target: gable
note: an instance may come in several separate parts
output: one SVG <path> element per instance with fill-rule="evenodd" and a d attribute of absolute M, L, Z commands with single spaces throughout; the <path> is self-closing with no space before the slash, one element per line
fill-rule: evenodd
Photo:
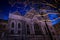
<path fill-rule="evenodd" d="M 39 14 L 33 7 L 31 10 L 27 12 L 24 16 L 28 18 L 33 18 L 34 16 Z"/>
<path fill-rule="evenodd" d="M 11 14 L 18 15 L 22 15 L 18 12 L 20 11 L 16 11 Z"/>

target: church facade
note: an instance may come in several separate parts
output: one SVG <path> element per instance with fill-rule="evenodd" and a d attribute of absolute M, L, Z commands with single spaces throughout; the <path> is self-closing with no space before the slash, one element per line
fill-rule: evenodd
<path fill-rule="evenodd" d="M 27 12 L 24 16 L 21 16 L 19 12 L 17 11 L 14 12 L 9 14 L 8 27 L 8 31 L 9 29 L 8 34 L 9 32 L 8 36 L 8 40 L 58 40 L 58 38 L 55 31 L 54 27 L 52 25 L 51 21 L 48 16 L 48 14 L 52 13 L 50 11 L 52 10 L 49 10 L 49 12 L 44 11 L 47 9 L 40 9 L 38 13 L 33 7 L 31 10 Z"/>

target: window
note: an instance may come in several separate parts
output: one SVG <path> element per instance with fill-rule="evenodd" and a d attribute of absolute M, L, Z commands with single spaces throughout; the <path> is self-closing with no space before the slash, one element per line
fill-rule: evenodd
<path fill-rule="evenodd" d="M 44 27 L 44 28 L 47 36 L 48 33 L 46 27 Z"/>
<path fill-rule="evenodd" d="M 7 27 L 5 26 L 7 25 L 3 25 L 3 28 Z"/>
<path fill-rule="evenodd" d="M 53 35 L 56 35 L 54 34 L 56 33 L 52 32 Z"/>
<path fill-rule="evenodd" d="M 18 28 L 20 28 L 20 23 L 18 23 Z"/>
<path fill-rule="evenodd" d="M 29 25 L 27 23 L 27 33 L 29 36 L 30 32 Z"/>
<path fill-rule="evenodd" d="M 16 38 L 13 40 L 18 40 Z"/>
<path fill-rule="evenodd" d="M 12 23 L 12 28 L 14 28 L 14 23 Z"/>
<path fill-rule="evenodd" d="M 3 27 L 0 23 L 0 28 L 2 28 Z"/>
<path fill-rule="evenodd" d="M 20 34 L 20 30 L 18 30 L 18 34 Z"/>
<path fill-rule="evenodd" d="M 39 28 L 38 24 L 34 24 L 36 25 L 34 26 L 35 30 L 39 30 Z"/>
<path fill-rule="evenodd" d="M 14 34 L 14 30 L 11 30 L 11 34 Z"/>
<path fill-rule="evenodd" d="M 36 23 L 34 24 L 35 34 L 38 35 L 42 35 L 41 29 L 40 29 L 38 24 Z"/>

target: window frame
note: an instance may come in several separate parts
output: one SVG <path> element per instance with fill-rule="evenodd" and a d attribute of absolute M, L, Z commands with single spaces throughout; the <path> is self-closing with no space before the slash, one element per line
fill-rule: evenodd
<path fill-rule="evenodd" d="M 18 28 L 21 28 L 21 23 L 18 23 Z"/>
<path fill-rule="evenodd" d="M 11 25 L 12 28 L 14 28 L 14 22 L 12 22 Z"/>

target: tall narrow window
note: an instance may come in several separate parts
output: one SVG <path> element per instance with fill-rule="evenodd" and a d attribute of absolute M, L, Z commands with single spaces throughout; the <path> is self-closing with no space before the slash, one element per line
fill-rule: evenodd
<path fill-rule="evenodd" d="M 18 34 L 20 34 L 20 30 L 18 30 Z"/>
<path fill-rule="evenodd" d="M 34 25 L 35 33 L 35 35 L 42 35 L 41 28 L 38 27 L 40 27 L 36 22 Z"/>
<path fill-rule="evenodd" d="M 56 33 L 52 32 L 53 35 L 56 35 L 54 34 Z"/>
<path fill-rule="evenodd" d="M 11 30 L 11 34 L 14 34 L 14 30 Z"/>
<path fill-rule="evenodd" d="M 46 28 L 47 27 L 44 27 L 46 32 L 46 36 L 48 33 L 48 32 Z"/>
<path fill-rule="evenodd" d="M 3 28 L 6 28 L 6 25 L 3 25 Z"/>
<path fill-rule="evenodd" d="M 27 23 L 27 35 L 31 34 L 30 33 L 29 25 Z"/>
<path fill-rule="evenodd" d="M 14 23 L 12 23 L 12 28 L 14 28 Z"/>
<path fill-rule="evenodd" d="M 19 24 L 21 23 L 18 23 L 18 27 L 19 29 L 21 25 Z"/>

